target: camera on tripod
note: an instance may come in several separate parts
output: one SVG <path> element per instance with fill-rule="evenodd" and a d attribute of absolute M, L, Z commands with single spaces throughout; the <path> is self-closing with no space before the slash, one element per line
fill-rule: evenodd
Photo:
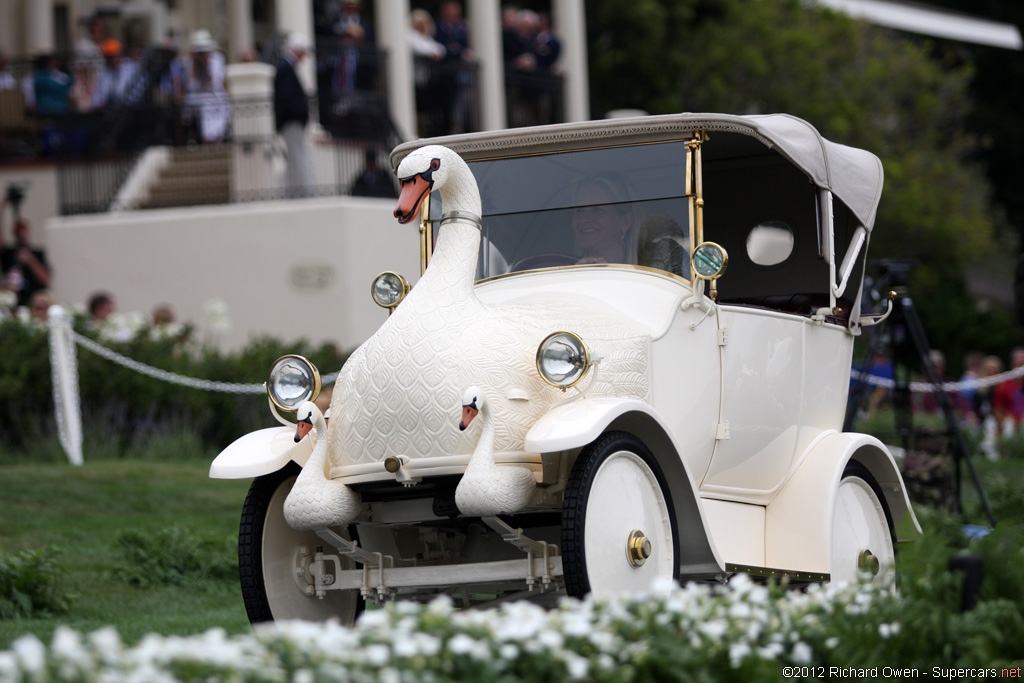
<path fill-rule="evenodd" d="M 20 209 L 30 185 L 30 181 L 24 181 L 20 182 L 12 182 L 8 184 L 6 191 L 6 198 L 11 207 L 13 212 L 16 217 L 20 215 Z"/>

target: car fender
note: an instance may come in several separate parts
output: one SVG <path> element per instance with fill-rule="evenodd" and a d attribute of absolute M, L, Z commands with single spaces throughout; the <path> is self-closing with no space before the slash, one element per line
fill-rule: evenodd
<path fill-rule="evenodd" d="M 555 406 L 539 419 L 527 433 L 524 446 L 528 452 L 547 453 L 576 450 L 590 443 L 609 430 L 622 430 L 634 434 L 650 448 L 661 467 L 671 494 L 679 533 L 680 576 L 691 578 L 721 576 L 725 570 L 725 565 L 715 545 L 697 488 L 677 443 L 666 424 L 650 405 L 640 400 L 608 397 L 581 399 Z"/>
<path fill-rule="evenodd" d="M 243 435 L 228 446 L 215 458 L 210 467 L 209 477 L 219 479 L 237 479 L 252 478 L 274 472 L 282 468 L 290 461 L 294 461 L 303 467 L 311 454 L 314 440 L 306 437 L 296 444 L 294 440 L 296 430 L 285 427 L 272 427 L 263 429 Z"/>
<path fill-rule="evenodd" d="M 897 541 L 911 540 L 921 532 L 896 463 L 890 452 L 877 438 L 864 434 L 835 432 L 817 442 L 766 509 L 765 522 L 765 543 L 766 565 L 773 568 L 788 569 L 826 574 L 830 572 L 829 560 L 835 500 L 843 473 L 849 461 L 857 461 L 870 472 L 882 492 L 893 521 Z"/>

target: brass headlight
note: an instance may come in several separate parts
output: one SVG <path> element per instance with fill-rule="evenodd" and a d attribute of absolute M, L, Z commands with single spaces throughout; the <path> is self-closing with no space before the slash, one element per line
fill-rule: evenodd
<path fill-rule="evenodd" d="M 304 357 L 296 355 L 287 355 L 278 359 L 272 366 L 265 385 L 270 399 L 277 408 L 286 411 L 295 411 L 303 401 L 315 400 L 321 389 L 321 377 L 316 367 Z"/>
<path fill-rule="evenodd" d="M 371 287 L 371 295 L 375 303 L 380 306 L 392 310 L 402 301 L 409 292 L 411 288 L 406 280 L 401 275 L 391 271 L 385 271 L 375 278 Z"/>
<path fill-rule="evenodd" d="M 577 335 L 571 332 L 560 331 L 547 336 L 539 345 L 536 357 L 537 368 L 542 378 L 551 385 L 563 389 L 573 386 L 585 376 L 591 364 L 590 354 L 583 340 Z"/>

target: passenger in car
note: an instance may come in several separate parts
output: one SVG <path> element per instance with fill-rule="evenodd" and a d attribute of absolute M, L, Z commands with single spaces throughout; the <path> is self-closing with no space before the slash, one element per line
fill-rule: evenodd
<path fill-rule="evenodd" d="M 638 231 L 638 264 L 672 273 L 689 279 L 689 240 L 677 222 L 669 214 L 657 213 L 649 216 L 642 222 Z"/>
<path fill-rule="evenodd" d="M 639 223 L 636 206 L 632 203 L 632 197 L 623 183 L 616 183 L 604 176 L 594 176 L 580 181 L 575 190 L 572 222 L 577 254 L 581 257 L 577 264 L 612 263 L 636 264 L 636 251 L 634 229 Z"/>

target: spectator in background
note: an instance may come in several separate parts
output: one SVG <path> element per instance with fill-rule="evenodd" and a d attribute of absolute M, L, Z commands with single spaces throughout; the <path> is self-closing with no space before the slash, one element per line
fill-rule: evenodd
<path fill-rule="evenodd" d="M 19 215 L 15 215 L 13 232 L 15 241 L 11 247 L 4 244 L 4 215 L 9 201 L 6 195 L 0 202 L 0 267 L 7 282 L 7 288 L 16 293 L 18 305 L 27 306 L 33 294 L 50 286 L 51 274 L 44 251 L 32 247 L 29 240 L 29 222 Z"/>
<path fill-rule="evenodd" d="M 361 14 L 361 4 L 359 0 L 343 0 L 341 9 L 340 16 L 333 26 L 333 32 L 337 35 L 343 35 L 350 26 L 359 26 L 359 32 L 368 43 L 372 44 L 374 40 L 371 24 L 368 19 Z"/>
<path fill-rule="evenodd" d="M 1015 431 L 1024 416 L 1024 377 L 1015 377 L 1007 380 L 997 385 L 993 394 L 992 411 L 999 426 L 1005 435 L 1009 436 Z M 1024 347 L 1015 347 L 1011 353 L 1011 371 L 1024 367 Z"/>
<path fill-rule="evenodd" d="M 38 114 L 42 116 L 63 114 L 69 112 L 69 94 L 71 86 L 71 78 L 60 67 L 59 59 L 54 55 L 48 55 L 42 60 L 33 77 L 33 86 L 35 107 Z"/>
<path fill-rule="evenodd" d="M 963 384 L 978 379 L 984 357 L 982 352 L 974 350 L 966 353 L 963 360 L 964 370 L 959 380 L 962 386 L 960 390 L 960 403 L 965 421 L 974 423 L 978 420 L 974 409 L 977 387 Z"/>
<path fill-rule="evenodd" d="M 46 322 L 49 308 L 57 303 L 49 290 L 44 289 L 36 292 L 32 295 L 29 305 L 29 310 L 32 318 Z"/>
<path fill-rule="evenodd" d="M 69 96 L 72 110 L 81 113 L 87 113 L 102 107 L 104 100 L 103 93 L 101 89 L 100 76 L 102 61 L 98 56 L 82 53 L 76 53 L 73 59 L 73 82 Z"/>
<path fill-rule="evenodd" d="M 289 197 L 310 196 L 313 189 L 313 170 L 306 139 L 306 128 L 309 118 L 309 105 L 307 95 L 298 77 L 296 69 L 311 48 L 308 37 L 301 33 L 293 32 L 286 39 L 283 55 L 278 62 L 274 83 L 274 102 L 275 128 L 285 141 L 287 160 L 285 191 Z"/>
<path fill-rule="evenodd" d="M 0 46 L 0 91 L 11 90 L 16 90 L 18 86 L 15 78 L 9 71 L 9 57 L 6 51 Z"/>
<path fill-rule="evenodd" d="M 538 12 L 538 27 L 533 42 L 533 52 L 535 56 L 536 72 L 538 79 L 536 95 L 537 120 L 539 124 L 555 123 L 552 117 L 552 107 L 555 90 L 557 63 L 561 53 L 561 39 L 552 32 L 550 18 L 548 12 Z"/>
<path fill-rule="evenodd" d="M 515 5 L 510 4 L 502 6 L 502 33 L 503 55 L 506 64 L 513 61 L 523 50 L 520 44 L 517 32 L 518 16 L 519 8 Z"/>
<path fill-rule="evenodd" d="M 101 47 L 106 38 L 106 23 L 99 13 L 85 15 L 80 21 L 80 34 L 74 46 L 74 53 L 96 57 L 101 57 Z"/>
<path fill-rule="evenodd" d="M 135 61 L 124 57 L 122 43 L 114 38 L 107 38 L 101 46 L 104 61 L 104 65 L 99 75 L 98 82 L 98 106 L 110 107 L 121 104 L 132 104 L 135 99 L 131 91 L 132 82 L 139 70 Z"/>
<path fill-rule="evenodd" d="M 231 118 L 231 104 L 224 86 L 225 60 L 208 30 L 200 29 L 192 34 L 189 53 L 182 62 L 183 122 L 187 128 L 198 131 L 198 137 L 204 142 L 220 142 L 226 138 Z"/>
<path fill-rule="evenodd" d="M 973 409 L 982 427 L 982 450 L 990 460 L 998 459 L 997 439 L 999 432 L 998 422 L 993 412 L 993 401 L 995 386 L 978 386 L 975 396 Z M 1002 373 L 1004 368 L 1002 360 L 996 356 L 986 356 L 982 362 L 979 372 L 981 378 L 993 377 Z"/>
<path fill-rule="evenodd" d="M 103 291 L 99 291 L 92 294 L 87 303 L 88 310 L 91 322 L 98 324 L 106 320 L 116 309 L 113 296 L 107 292 Z"/>
<path fill-rule="evenodd" d="M 377 151 L 373 149 L 367 149 L 364 154 L 364 168 L 352 185 L 351 194 L 355 196 L 397 198 L 398 194 L 395 184 L 393 174 L 379 165 Z"/>
<path fill-rule="evenodd" d="M 443 62 L 445 67 L 444 80 L 438 89 L 445 108 L 444 125 L 444 132 L 453 134 L 466 132 L 470 114 L 469 110 L 473 81 L 473 70 L 467 66 L 475 60 L 474 55 L 470 47 L 468 31 L 462 17 L 461 4 L 454 0 L 448 0 L 441 5 L 434 37 L 436 41 L 444 45 L 446 52 Z"/>
<path fill-rule="evenodd" d="M 407 39 L 414 58 L 414 77 L 416 96 L 417 128 L 422 136 L 428 137 L 442 131 L 435 131 L 433 127 L 434 120 L 439 118 L 435 90 L 438 73 L 437 65 L 446 55 L 446 47 L 434 39 L 435 27 L 433 19 L 427 10 L 417 9 L 410 13 L 410 27 L 407 34 Z"/>

